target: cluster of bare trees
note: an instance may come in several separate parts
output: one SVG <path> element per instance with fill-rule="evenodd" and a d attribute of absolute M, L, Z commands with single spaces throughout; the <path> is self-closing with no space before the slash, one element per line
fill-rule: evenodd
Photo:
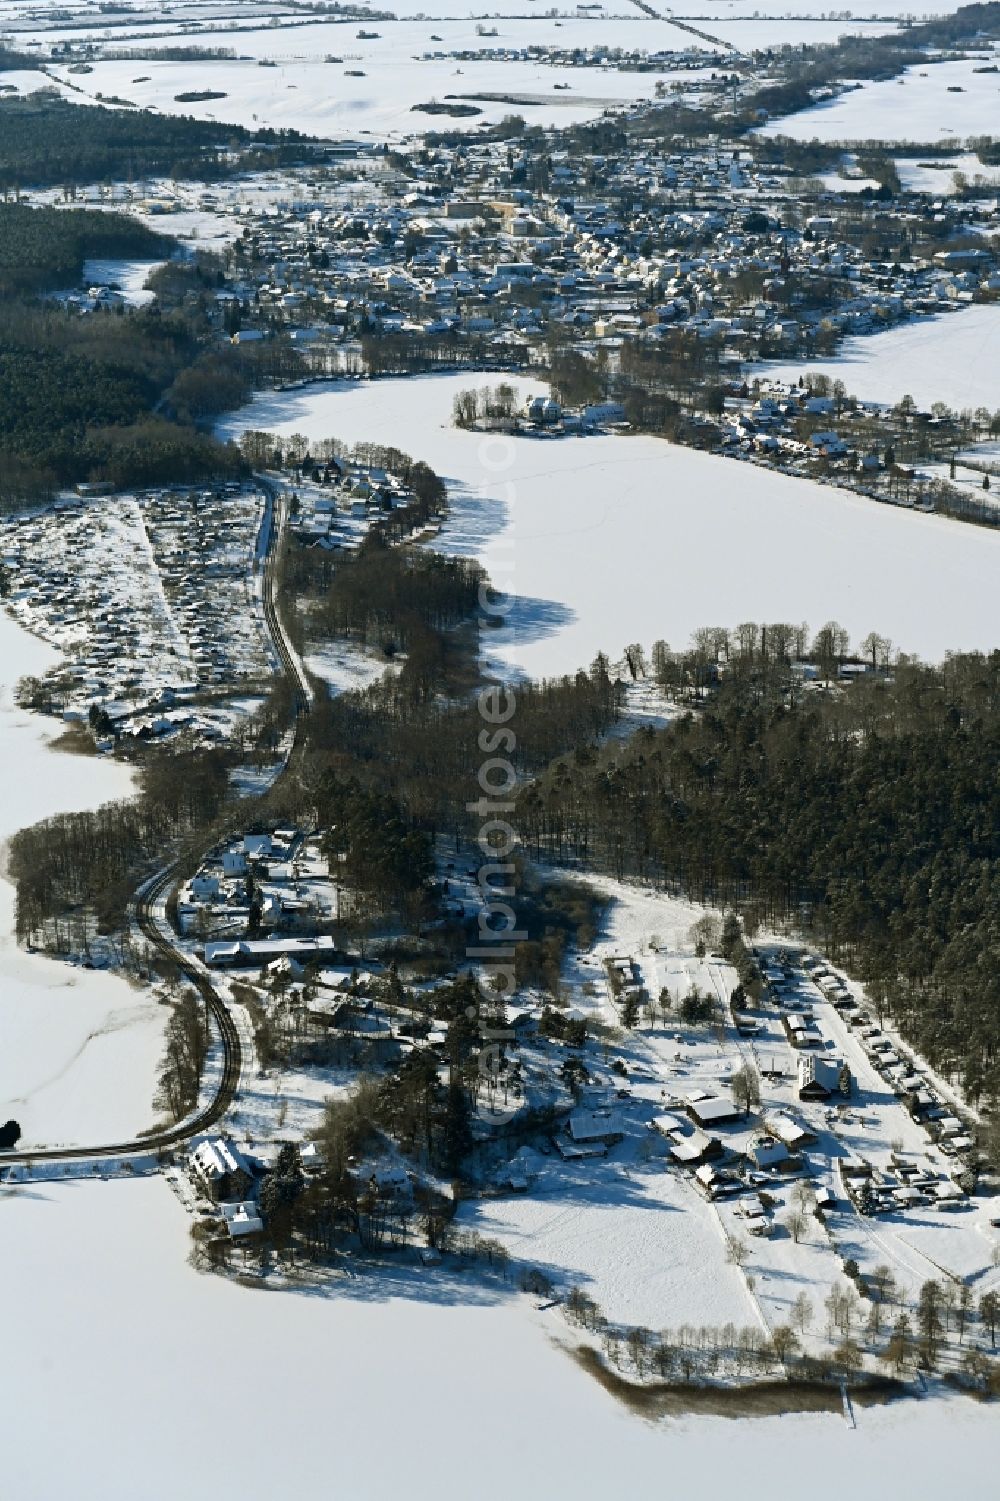
<path fill-rule="evenodd" d="M 805 1353 L 804 1340 L 816 1321 L 816 1309 L 807 1292 L 800 1292 L 790 1307 L 789 1320 L 765 1333 L 760 1326 L 682 1326 L 657 1332 L 647 1328 L 611 1324 L 591 1296 L 575 1285 L 568 1291 L 563 1308 L 568 1321 L 600 1338 L 605 1356 L 618 1368 L 641 1380 L 657 1379 L 692 1383 L 720 1378 L 766 1375 L 777 1367 L 804 1380 L 826 1381 L 854 1378 L 864 1371 L 867 1357 L 873 1357 L 887 1374 L 902 1380 L 919 1367 L 931 1372 L 941 1366 L 947 1351 L 951 1368 L 960 1382 L 979 1391 L 1000 1392 L 1000 1368 L 992 1357 L 1000 1320 L 1000 1295 L 988 1291 L 978 1301 L 980 1332 L 990 1336 L 990 1354 L 981 1343 L 965 1345 L 977 1313 L 975 1297 L 966 1283 L 930 1280 L 921 1287 L 915 1310 L 905 1307 L 889 1266 L 881 1265 L 862 1281 L 854 1262 L 846 1263 L 849 1281 L 836 1283 L 823 1302 L 829 1350 L 818 1356 Z M 869 1311 L 862 1325 L 862 1312 L 865 1301 Z M 851 1277 L 863 1287 L 863 1296 L 852 1282 Z"/>
<path fill-rule="evenodd" d="M 174 999 L 172 1012 L 166 1028 L 164 1054 L 158 1079 L 157 1106 L 167 1111 L 172 1121 L 179 1121 L 192 1110 L 197 1101 L 200 1082 L 210 1043 L 210 1030 L 208 1013 L 203 1000 L 194 992 L 186 990 Z"/>
<path fill-rule="evenodd" d="M 179 836 L 209 824 L 215 818 L 229 789 L 225 757 L 215 751 L 151 755 L 144 765 L 142 794 L 134 800 L 109 803 L 93 811 L 57 815 L 16 833 L 10 843 L 10 872 L 17 889 L 17 939 L 61 952 L 84 951 L 95 927 L 107 933 L 120 924 L 135 876 Z"/>
<path fill-rule="evenodd" d="M 502 382 L 493 387 L 487 386 L 461 390 L 456 394 L 453 404 L 453 421 L 459 428 L 472 428 L 478 425 L 508 424 L 517 414 L 518 398 L 515 388 L 507 382 Z"/>
<path fill-rule="evenodd" d="M 621 1326 L 609 1322 L 593 1298 L 577 1286 L 568 1291 L 563 1310 L 568 1320 L 599 1338 L 605 1355 L 619 1370 L 627 1370 L 640 1379 L 694 1383 L 729 1376 L 740 1378 L 765 1375 L 790 1362 L 800 1349 L 800 1340 L 793 1329 L 783 1325 L 767 1334 L 759 1324 L 739 1326 L 732 1322 L 722 1326 L 684 1324 L 657 1331 L 641 1326 Z"/>

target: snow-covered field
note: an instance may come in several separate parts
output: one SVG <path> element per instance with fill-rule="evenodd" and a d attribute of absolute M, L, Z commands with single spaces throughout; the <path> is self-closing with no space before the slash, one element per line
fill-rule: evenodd
<path fill-rule="evenodd" d="M 162 265 L 163 261 L 95 260 L 86 260 L 83 269 L 83 283 L 85 287 L 106 286 L 117 288 L 130 306 L 139 307 L 147 305 L 154 300 L 155 293 L 146 289 L 146 281 L 152 271 Z"/>
<path fill-rule="evenodd" d="M 0 1190 L 0 1278 L 18 1293 L 5 1299 L 0 1394 L 4 1415 L 4 1489 L 19 1501 L 48 1501 L 74 1493 L 115 1501 L 171 1501 L 180 1494 L 201 1501 L 229 1483 L 236 1467 L 243 1501 L 331 1494 L 372 1501 L 403 1494 L 419 1501 L 456 1501 L 472 1488 L 479 1501 L 507 1501 L 515 1471 L 508 1450 L 512 1407 L 516 1411 L 516 1488 L 529 1501 L 564 1495 L 587 1501 L 659 1489 L 667 1473 L 674 1487 L 772 1501 L 806 1472 L 815 1501 L 884 1501 L 888 1476 L 919 1476 L 914 1495 L 979 1494 L 1000 1457 L 1000 1428 L 992 1408 L 961 1399 L 860 1410 L 854 1432 L 839 1415 L 773 1417 L 746 1423 L 687 1418 L 655 1423 L 633 1420 L 544 1336 L 566 1331 L 560 1316 L 501 1305 L 493 1291 L 437 1273 L 344 1277 L 327 1295 L 252 1291 L 193 1272 L 185 1262 L 188 1219 L 162 1179 L 53 1184 L 23 1194 Z M 438 1447 L 449 1456 L 443 1467 L 432 1459 Z M 250 1415 L 258 1425 L 247 1451 Z M 239 1454 L 224 1436 L 238 1434 Z"/>
<path fill-rule="evenodd" d="M 497 122 L 515 111 L 537 125 L 568 125 L 593 118 L 611 106 L 628 106 L 653 97 L 658 74 L 617 72 L 605 69 L 565 69 L 534 62 L 484 60 L 458 64 L 451 59 L 414 62 L 413 55 L 358 56 L 355 50 L 365 45 L 342 36 L 334 64 L 317 59 L 264 68 L 253 62 L 97 62 L 89 75 L 75 81 L 85 92 L 77 97 L 94 99 L 98 92 L 147 108 L 254 128 L 292 129 L 325 137 L 367 133 L 396 137 L 437 129 L 466 129 Z M 483 93 L 511 96 L 497 101 L 471 101 L 482 113 L 457 120 L 413 111 L 415 106 L 452 96 L 471 96 Z M 205 91 L 219 92 L 225 97 L 187 101 L 177 96 Z M 571 86 L 556 92 L 555 84 Z"/>
<path fill-rule="evenodd" d="M 95 1143 L 129 1136 L 153 1123 L 152 1095 L 166 1014 L 145 992 L 135 991 L 122 979 L 20 952 L 13 938 L 14 890 L 6 880 L 0 880 L 0 1118 L 15 1117 L 23 1128 L 23 1145 Z M 49 749 L 50 736 L 38 718 L 16 708 L 12 698 L 13 685 L 23 673 L 41 674 L 56 661 L 55 654 L 0 613 L 0 772 L 4 789 L 0 807 L 0 838 L 55 812 L 81 810 L 130 793 L 131 777 L 123 766 L 94 758 L 60 754 Z"/>
<path fill-rule="evenodd" d="M 955 174 L 962 173 L 971 185 L 981 181 L 987 192 L 995 192 L 1000 186 L 1000 169 L 985 166 L 978 156 L 970 152 L 957 152 L 952 158 L 923 161 L 916 157 L 896 158 L 896 169 L 904 191 L 950 196 L 956 191 Z"/>
<path fill-rule="evenodd" d="M 738 1269 L 725 1263 L 724 1235 L 714 1208 L 696 1194 L 688 1181 L 665 1171 L 662 1159 L 648 1165 L 624 1164 L 615 1153 L 609 1160 L 590 1159 L 580 1163 L 546 1162 L 527 1195 L 481 1200 L 463 1209 L 458 1224 L 505 1243 L 515 1261 L 545 1270 L 563 1285 L 566 1277 L 592 1295 L 610 1321 L 659 1329 L 687 1323 L 720 1327 L 731 1321 L 739 1326 L 756 1323 L 756 1314 Z"/>
<path fill-rule="evenodd" d="M 928 408 L 939 400 L 958 410 L 983 406 L 995 411 L 1000 405 L 1000 305 L 982 303 L 945 316 L 902 324 L 881 334 L 847 339 L 834 357 L 813 362 L 769 362 L 757 367 L 757 372 L 786 380 L 814 372 L 843 380 L 848 392 L 863 399 L 892 403 L 909 393 L 919 405 Z"/>
<path fill-rule="evenodd" d="M 367 688 L 381 677 L 390 666 L 386 660 L 363 652 L 348 644 L 334 642 L 323 646 L 310 649 L 303 659 L 307 670 L 326 683 L 331 697 L 342 692 Z"/>
<path fill-rule="evenodd" d="M 936 142 L 954 135 L 957 139 L 994 133 L 1000 110 L 1000 79 L 996 73 L 977 73 L 973 70 L 984 65 L 983 57 L 910 68 L 897 78 L 868 83 L 832 101 L 769 123 L 761 133 L 827 141 L 854 141 L 871 140 Z"/>
<path fill-rule="evenodd" d="M 222 426 L 228 436 L 250 427 L 323 439 L 392 441 L 448 479 L 452 513 L 436 545 L 483 561 L 498 586 L 516 596 L 505 628 L 490 634 L 492 649 L 499 662 L 534 676 L 575 671 L 602 650 L 616 657 L 627 641 L 686 643 L 693 630 L 707 624 L 734 625 L 744 620 L 841 621 L 857 641 L 873 629 L 887 633 L 900 648 L 937 660 L 949 649 L 991 648 L 998 638 L 993 600 L 1000 563 L 1000 537 L 946 519 L 898 510 L 840 490 L 644 437 L 604 436 L 566 439 L 498 438 L 456 430 L 449 422 L 454 394 L 465 386 L 495 384 L 497 378 L 461 375 L 309 387 L 261 396 Z M 927 600 L 944 600 L 948 608 L 927 609 Z M 521 391 L 538 390 L 538 382 L 520 381 Z"/>
<path fill-rule="evenodd" d="M 302 16 L 275 16 L 269 25 L 251 15 L 234 26 L 215 26 L 206 7 L 202 26 L 154 23 L 147 12 L 124 27 L 119 16 L 95 16 L 94 27 L 44 28 L 33 33 L 46 44 L 91 42 L 96 48 L 91 72 L 70 74 L 65 63 L 53 64 L 51 74 L 82 100 L 109 98 L 145 107 L 244 125 L 296 129 L 324 136 L 345 133 L 397 137 L 435 128 L 471 129 L 517 110 L 532 124 L 565 125 L 591 119 L 610 106 L 629 106 L 653 98 L 658 81 L 697 83 L 692 72 L 671 68 L 672 54 L 718 53 L 724 47 L 747 51 L 804 43 L 833 42 L 846 32 L 875 35 L 894 29 L 895 21 L 861 21 L 814 14 L 790 20 L 748 15 L 732 8 L 697 18 L 691 31 L 664 13 L 656 17 L 616 4 L 620 14 L 543 11 L 514 0 L 485 8 L 458 5 L 404 6 L 395 20 L 301 23 Z M 656 71 L 619 70 L 606 58 L 567 66 L 497 54 L 529 47 L 559 48 L 563 53 L 608 47 L 668 55 Z M 173 62 L 101 56 L 130 45 L 149 52 L 181 45 L 231 51 L 235 57 Z M 476 100 L 480 115 L 452 120 L 413 112 L 413 106 L 483 93 L 506 95 L 508 99 Z M 225 97 L 187 101 L 177 96 L 208 90 Z M 485 54 L 457 59 L 454 52 Z"/>

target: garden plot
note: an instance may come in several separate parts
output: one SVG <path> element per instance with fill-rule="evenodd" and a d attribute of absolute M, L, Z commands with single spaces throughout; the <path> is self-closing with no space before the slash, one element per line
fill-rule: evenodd
<path fill-rule="evenodd" d="M 30 516 L 9 518 L 0 532 L 0 548 L 9 583 L 8 608 L 20 622 L 66 655 L 50 675 L 52 707 L 70 718 L 84 718 L 93 704 L 105 709 L 120 732 L 165 734 L 183 726 L 176 699 L 207 690 L 215 693 L 269 676 L 273 665 L 259 606 L 249 588 L 262 512 L 258 494 L 230 486 L 230 493 L 161 492 L 140 497 L 114 496 L 92 502 L 68 501 Z M 133 721 L 133 715 L 156 703 L 163 722 Z"/>
<path fill-rule="evenodd" d="M 197 680 L 193 656 L 168 603 L 139 502 L 124 496 L 93 505 L 79 503 L 24 518 L 10 518 L 3 530 L 3 553 L 10 583 L 9 609 L 24 626 L 67 655 L 54 676 L 65 687 L 64 708 L 83 707 L 101 698 L 111 701 L 121 697 L 149 698 L 166 682 L 189 687 Z"/>

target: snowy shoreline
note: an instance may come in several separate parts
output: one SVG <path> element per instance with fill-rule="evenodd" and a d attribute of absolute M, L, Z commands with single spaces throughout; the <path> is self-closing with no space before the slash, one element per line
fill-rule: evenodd
<path fill-rule="evenodd" d="M 573 673 L 603 651 L 615 659 L 627 641 L 685 643 L 694 630 L 712 623 L 732 627 L 745 620 L 840 621 L 857 641 L 873 629 L 888 635 L 898 648 L 934 662 L 950 651 L 990 650 L 998 643 L 993 598 L 1000 569 L 1000 534 L 951 519 L 882 505 L 853 492 L 643 436 L 598 436 L 549 440 L 498 437 L 459 430 L 451 423 L 452 401 L 459 390 L 497 383 L 496 374 L 467 373 L 304 385 L 292 391 L 263 393 L 218 425 L 222 437 L 237 437 L 246 427 L 350 442 L 383 440 L 388 431 L 397 447 L 430 464 L 449 484 L 449 516 L 433 546 L 442 551 L 478 559 L 514 600 L 507 624 L 490 636 L 490 654 L 505 671 L 536 677 Z M 521 396 L 539 392 L 541 379 L 510 377 Z M 947 599 L 947 608 L 927 610 L 930 600 Z"/>
<path fill-rule="evenodd" d="M 80 1145 L 128 1136 L 154 1123 L 153 1096 L 166 1012 L 147 992 L 138 992 L 121 977 L 86 970 L 20 949 L 15 938 L 15 891 L 0 869 L 0 1116 L 17 1118 L 23 1129 L 22 1146 Z M 6 864 L 8 839 L 19 829 L 59 812 L 80 811 L 131 793 L 132 774 L 117 762 L 60 751 L 52 746 L 59 733 L 15 704 L 14 691 L 19 677 L 44 673 L 58 660 L 55 652 L 0 611 L 0 762 L 6 792 L 0 809 L 0 832 Z"/>

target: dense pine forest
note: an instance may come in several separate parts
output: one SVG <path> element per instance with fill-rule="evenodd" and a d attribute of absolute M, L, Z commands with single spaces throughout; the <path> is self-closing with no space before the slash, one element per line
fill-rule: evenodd
<path fill-rule="evenodd" d="M 146 309 L 108 307 L 84 315 L 41 294 L 78 287 L 84 261 L 90 258 L 164 258 L 172 252 L 173 242 L 126 215 L 69 208 L 61 210 L 0 203 L 0 292 L 5 310 L 0 337 L 0 510 L 41 499 L 58 486 L 85 480 L 105 480 L 117 486 L 193 480 L 242 471 L 243 461 L 235 448 L 219 443 L 196 424 L 213 409 L 244 400 L 264 374 L 254 354 L 216 345 L 210 317 L 217 272 L 209 257 L 179 264 L 163 279 L 165 296 Z"/>
<path fill-rule="evenodd" d="M 74 104 L 54 94 L 46 92 L 0 99 L 0 191 L 42 186 L 71 187 L 88 184 L 129 181 L 150 175 L 209 180 L 241 172 L 285 165 L 301 160 L 307 147 L 296 133 L 263 129 L 251 132 L 240 127 L 140 111 Z"/>
<path fill-rule="evenodd" d="M 118 258 L 153 259 L 168 257 L 174 242 L 125 214 L 93 210 L 75 209 L 71 211 L 29 206 L 16 202 L 0 202 L 0 296 L 76 287 L 86 259 Z"/>
<path fill-rule="evenodd" d="M 777 924 L 807 933 L 867 983 L 878 1010 L 890 1014 L 934 1065 L 957 1068 L 972 1099 L 1000 1093 L 1000 716 L 1000 654 L 955 656 L 939 668 L 904 662 L 856 681 L 795 689 L 788 669 L 759 653 L 735 659 L 703 700 L 662 731 L 640 730 L 624 748 L 585 746 L 557 760 L 519 797 L 518 825 L 531 854 L 649 878 L 708 903 L 740 909 L 749 927 Z M 670 670 L 670 655 L 661 656 L 660 671 Z"/>

